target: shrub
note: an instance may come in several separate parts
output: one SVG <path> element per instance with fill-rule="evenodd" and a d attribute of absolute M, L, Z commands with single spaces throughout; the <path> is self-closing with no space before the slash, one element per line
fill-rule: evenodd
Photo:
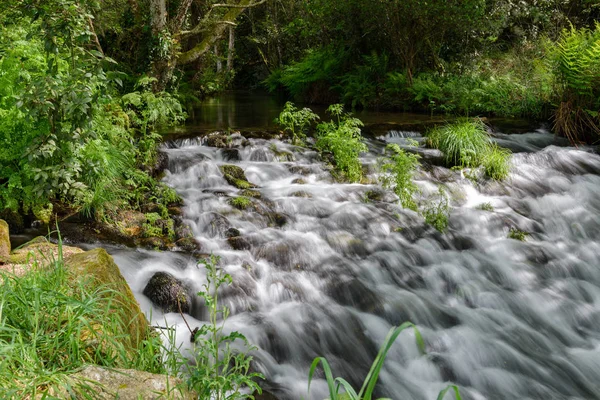
<path fill-rule="evenodd" d="M 382 160 L 380 168 L 382 172 L 379 179 L 383 187 L 392 189 L 400 199 L 400 202 L 404 208 L 407 208 L 417 212 L 417 204 L 413 197 L 419 189 L 413 181 L 414 172 L 419 164 L 419 156 L 408 152 L 402 149 L 396 144 L 389 144 L 386 149 L 390 150 L 393 154 L 386 160 Z"/>
<path fill-rule="evenodd" d="M 322 153 L 327 152 L 331 153 L 336 170 L 342 174 L 351 182 L 358 182 L 362 177 L 362 168 L 359 159 L 360 153 L 368 150 L 361 135 L 360 129 L 363 125 L 361 121 L 344 112 L 342 104 L 335 104 L 328 107 L 327 111 L 335 118 L 331 121 L 322 123 L 317 126 L 317 136 L 316 147 Z"/>

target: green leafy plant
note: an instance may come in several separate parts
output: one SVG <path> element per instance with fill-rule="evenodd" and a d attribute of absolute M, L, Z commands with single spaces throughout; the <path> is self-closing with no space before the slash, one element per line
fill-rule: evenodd
<path fill-rule="evenodd" d="M 518 228 L 512 227 L 511 227 L 507 236 L 509 239 L 513 239 L 521 241 L 525 241 L 528 235 L 528 233 L 520 230 Z"/>
<path fill-rule="evenodd" d="M 477 208 L 484 211 L 493 212 L 494 210 L 494 208 L 490 202 L 488 202 L 480 204 Z"/>
<path fill-rule="evenodd" d="M 312 123 L 319 119 L 319 116 L 313 112 L 310 108 L 297 109 L 292 102 L 287 102 L 275 122 L 279 125 L 292 136 L 292 140 L 294 144 L 301 144 L 304 142 L 307 133 Z"/>
<path fill-rule="evenodd" d="M 368 150 L 361 135 L 361 128 L 363 124 L 360 120 L 351 116 L 351 114 L 345 113 L 342 104 L 335 104 L 329 106 L 327 110 L 332 116 L 334 120 L 320 123 L 317 127 L 317 136 L 316 147 L 322 153 L 331 153 L 336 170 L 352 182 L 358 182 L 363 177 L 362 168 L 359 159 L 360 153 Z"/>
<path fill-rule="evenodd" d="M 553 63 L 555 72 L 562 85 L 561 101 L 554 113 L 554 127 L 557 132 L 565 136 L 574 144 L 584 141 L 590 142 L 597 139 L 600 134 L 600 31 L 600 23 L 596 22 L 595 29 L 576 29 L 572 26 L 568 29 L 563 30 L 558 41 L 551 49 L 550 56 Z"/>
<path fill-rule="evenodd" d="M 219 288 L 232 283 L 232 277 L 217 267 L 218 257 L 212 256 L 208 259 L 200 261 L 207 271 L 207 279 L 202 291 L 197 294 L 203 298 L 210 315 L 209 323 L 204 325 L 192 334 L 196 345 L 195 350 L 196 366 L 190 369 L 190 375 L 188 381 L 189 387 L 198 393 L 199 398 L 204 399 L 212 398 L 217 400 L 254 398 L 252 393 L 262 391 L 256 380 L 265 378 L 261 373 L 250 372 L 250 364 L 253 358 L 246 353 L 255 349 L 240 332 L 234 332 L 224 335 L 224 324 L 229 314 L 229 310 L 226 306 L 220 307 L 218 303 Z M 241 342 L 247 350 L 238 352 L 232 346 L 236 341 Z"/>
<path fill-rule="evenodd" d="M 398 196 L 403 207 L 416 211 L 418 205 L 414 199 L 414 194 L 418 191 L 418 187 L 413 181 L 413 176 L 415 171 L 419 164 L 419 156 L 408 152 L 402 149 L 396 144 L 389 144 L 386 149 L 392 153 L 388 158 L 380 161 L 380 169 L 382 172 L 379 179 L 383 187 L 392 189 Z"/>
<path fill-rule="evenodd" d="M 446 232 L 449 222 L 449 212 L 450 208 L 447 196 L 444 190 L 440 187 L 438 190 L 439 197 L 439 201 L 431 201 L 427 204 L 422 212 L 426 223 L 433 226 L 437 230 L 442 233 Z"/>
<path fill-rule="evenodd" d="M 329 400 L 372 400 L 374 391 L 384 362 L 387 355 L 393 344 L 402 331 L 408 328 L 413 328 L 417 345 L 422 354 L 426 353 L 424 342 L 420 333 L 416 326 L 410 322 L 406 322 L 397 327 L 393 327 L 388 333 L 364 381 L 362 386 L 358 392 L 346 380 L 341 377 L 334 378 L 329 364 L 324 357 L 319 357 L 315 358 L 309 370 L 308 389 L 309 393 L 312 380 L 317 367 L 320 363 L 323 368 L 329 391 Z M 450 385 L 438 393 L 438 400 L 443 399 L 446 394 L 450 389 L 454 390 L 455 394 L 457 400 L 461 399 L 458 387 L 455 385 Z M 345 393 L 340 393 L 340 389 L 343 389 Z"/>

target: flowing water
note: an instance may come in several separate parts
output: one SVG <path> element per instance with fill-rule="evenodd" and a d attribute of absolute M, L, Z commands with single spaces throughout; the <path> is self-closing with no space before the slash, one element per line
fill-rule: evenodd
<path fill-rule="evenodd" d="M 413 331 L 404 331 L 390 351 L 381 374 L 378 395 L 398 399 L 434 399 L 449 381 L 459 385 L 463 399 L 588 399 L 600 397 L 600 157 L 587 148 L 568 148 L 545 130 L 518 135 L 496 134 L 497 142 L 514 150 L 510 178 L 505 182 L 474 183 L 461 173 L 425 162 L 436 157 L 435 151 L 424 154 L 425 166 L 415 176 L 424 198 L 435 194 L 441 185 L 452 198 L 448 233 L 442 234 L 425 224 L 421 216 L 400 207 L 394 194 L 384 193 L 376 200 L 366 200 L 367 191 L 378 190 L 377 184 L 336 184 L 316 153 L 275 140 L 249 139 L 239 151 L 240 160 L 230 161 L 231 152 L 205 146 L 202 139 L 177 140 L 164 147 L 170 159 L 166 180 L 185 200 L 184 217 L 205 251 L 222 257 L 220 264 L 233 278 L 234 284 L 222 293 L 223 303 L 232 310 L 225 329 L 241 331 L 258 349 L 254 353 L 255 367 L 267 377 L 266 387 L 280 399 L 326 399 L 327 388 L 321 375 L 307 395 L 307 373 L 314 357 L 326 356 L 335 373 L 359 387 L 389 329 L 406 321 L 416 323 L 426 342 L 426 355 L 419 354 Z M 189 332 L 178 313 L 162 314 L 141 292 L 156 271 L 167 271 L 186 283 L 196 293 L 205 281 L 205 271 L 186 253 L 112 250 L 116 260 L 145 311 L 152 312 L 153 324 L 176 326 L 178 343 L 189 350 Z M 227 203 L 239 191 L 226 183 L 218 167 L 224 164 L 240 165 L 262 196 L 251 210 L 239 211 Z M 388 141 L 404 145 L 407 136 L 422 139 L 417 133 L 393 132 L 384 137 L 368 140 L 369 150 L 362 162 L 371 165 L 369 178 L 376 179 L 375 165 Z M 186 318 L 193 328 L 209 318 L 203 306 L 197 301 Z M 226 238 L 229 227 L 241 231 L 242 250 L 233 250 Z M 524 242 L 506 237 L 512 227 L 529 233 Z M 292 153 L 294 160 L 275 156 L 273 148 Z M 242 142 L 241 136 L 233 135 L 233 144 Z M 479 208 L 489 202 L 494 211 Z"/>

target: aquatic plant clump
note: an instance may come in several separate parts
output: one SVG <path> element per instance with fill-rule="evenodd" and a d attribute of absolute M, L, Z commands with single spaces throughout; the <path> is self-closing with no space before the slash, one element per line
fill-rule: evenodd
<path fill-rule="evenodd" d="M 433 128 L 427 134 L 427 146 L 443 151 L 445 162 L 449 167 L 474 168 L 483 166 L 486 177 L 496 180 L 503 180 L 508 177 L 510 169 L 510 151 L 500 147 L 492 142 L 485 125 L 480 119 L 463 119 L 456 122 Z"/>

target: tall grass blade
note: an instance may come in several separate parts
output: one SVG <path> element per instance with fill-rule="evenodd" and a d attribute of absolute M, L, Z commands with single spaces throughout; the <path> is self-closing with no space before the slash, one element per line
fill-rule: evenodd
<path fill-rule="evenodd" d="M 452 384 L 450 385 L 449 385 L 438 394 L 437 400 L 442 400 L 445 396 L 447 392 L 451 389 L 453 390 L 455 394 L 456 400 L 462 400 L 462 398 L 461 398 L 458 386 Z"/>

